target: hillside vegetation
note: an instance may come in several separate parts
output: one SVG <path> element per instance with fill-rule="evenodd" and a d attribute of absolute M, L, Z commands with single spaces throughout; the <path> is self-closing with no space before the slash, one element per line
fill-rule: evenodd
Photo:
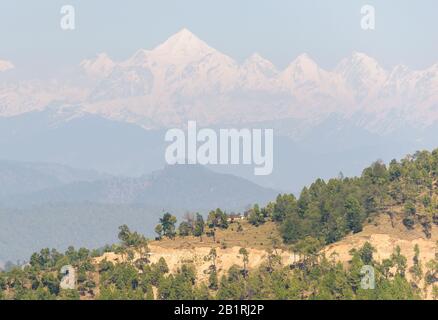
<path fill-rule="evenodd" d="M 217 173 L 199 165 L 193 166 L 178 165 L 170 166 L 151 174 L 135 178 L 123 177 L 109 177 L 95 173 L 84 172 L 67 167 L 47 164 L 6 162 L 0 161 L 0 257 L 0 267 L 7 261 L 25 260 L 35 251 L 48 246 L 64 250 L 70 245 L 95 248 L 117 241 L 116 228 L 123 224 L 135 226 L 136 230 L 150 237 L 154 234 L 151 227 L 163 212 L 170 211 L 174 216 L 181 217 L 185 211 L 208 213 L 209 209 L 219 207 L 227 211 L 242 210 L 251 204 L 256 202 L 265 204 L 277 195 L 276 191 L 261 187 L 247 180 L 230 175 Z"/>
<path fill-rule="evenodd" d="M 219 209 L 211 211 L 206 220 L 199 214 L 187 214 L 179 225 L 171 213 L 164 214 L 155 229 L 157 236 L 153 242 L 124 225 L 119 228 L 120 243 L 100 250 L 70 249 L 64 254 L 49 249 L 33 254 L 27 266 L 13 268 L 0 274 L 1 297 L 11 299 L 54 299 L 59 298 L 104 299 L 372 299 L 405 299 L 438 298 L 438 253 L 436 248 L 438 216 L 438 149 L 431 153 L 424 151 L 405 158 L 399 162 L 394 160 L 387 166 L 379 161 L 364 170 L 360 177 L 345 178 L 341 175 L 326 182 L 319 179 L 303 190 L 298 198 L 292 195 L 280 195 L 265 207 L 254 206 L 242 215 L 230 215 Z M 77 273 L 77 290 L 60 290 L 61 266 L 73 265 Z M 363 266 L 372 267 L 375 282 L 374 289 L 363 287 Z"/>

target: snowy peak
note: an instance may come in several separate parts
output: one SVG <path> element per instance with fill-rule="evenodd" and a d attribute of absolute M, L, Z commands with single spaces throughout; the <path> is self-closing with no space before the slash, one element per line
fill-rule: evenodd
<path fill-rule="evenodd" d="M 288 89 L 310 90 L 316 92 L 326 91 L 329 90 L 330 84 L 336 77 L 332 77 L 330 73 L 322 69 L 312 60 L 308 54 L 301 54 L 282 72 L 281 77 L 283 85 Z"/>
<path fill-rule="evenodd" d="M 242 67 L 247 72 L 253 73 L 257 73 L 268 77 L 272 77 L 278 73 L 278 71 L 274 65 L 268 60 L 264 58 L 259 54 L 255 53 L 249 57 L 244 63 Z"/>
<path fill-rule="evenodd" d="M 159 45 L 152 50 L 148 50 L 142 49 L 136 52 L 131 58 L 120 64 L 123 67 L 141 67 L 155 70 L 156 74 L 171 76 L 170 72 L 175 74 L 188 69 L 194 70 L 214 68 L 225 68 L 234 67 L 234 60 L 211 47 L 201 40 L 187 29 L 183 29 L 172 36 L 163 43 Z"/>
<path fill-rule="evenodd" d="M 259 122 L 283 119 L 305 119 L 313 123 L 333 114 L 345 117 L 354 117 L 375 127 L 386 129 L 391 121 L 397 124 L 415 120 L 419 124 L 438 122 L 438 114 L 436 108 L 438 101 L 438 63 L 424 70 L 410 70 L 404 66 L 398 66 L 389 72 L 383 69 L 376 60 L 363 53 L 355 52 L 340 62 L 334 70 L 324 70 L 307 54 L 299 55 L 280 73 L 271 62 L 256 53 L 240 64 L 228 56 L 213 48 L 186 29 L 183 29 L 152 50 L 140 49 L 123 63 L 114 62 L 107 54 L 100 54 L 92 59 L 82 61 L 80 65 L 81 71 L 90 78 L 75 87 L 67 81 L 61 82 L 55 86 L 43 81 L 38 86 L 33 83 L 7 83 L 0 87 L 0 116 L 11 116 L 35 110 L 43 110 L 60 99 L 79 114 L 92 113 L 116 120 L 136 123 L 146 128 L 158 128 L 184 124 L 187 119 L 195 119 L 204 124 Z M 9 62 L 0 60 L 0 71 L 9 69 L 14 66 Z"/>
<path fill-rule="evenodd" d="M 94 77 L 105 77 L 109 75 L 112 71 L 115 65 L 112 59 L 105 53 L 100 53 L 93 59 L 85 60 L 80 63 L 80 67 L 84 70 L 87 75 Z"/>
<path fill-rule="evenodd" d="M 351 60 L 357 61 L 365 64 L 372 65 L 378 65 L 377 61 L 373 58 L 364 53 L 356 51 L 354 51 L 351 56 Z"/>
<path fill-rule="evenodd" d="M 161 48 L 171 49 L 172 48 L 176 48 L 188 45 L 196 45 L 200 44 L 208 47 L 208 45 L 187 29 L 183 28 L 178 32 L 169 37 L 166 41 L 157 47 L 156 49 Z"/>
<path fill-rule="evenodd" d="M 297 67 L 306 70 L 317 68 L 317 65 L 307 53 L 303 53 L 293 60 L 289 67 Z"/>
<path fill-rule="evenodd" d="M 339 63 L 335 69 L 335 71 L 347 77 L 357 73 L 366 74 L 384 74 L 385 72 L 380 66 L 376 60 L 363 53 L 355 52 L 348 58 L 345 58 Z"/>
<path fill-rule="evenodd" d="M 187 29 L 183 29 L 172 36 L 163 43 L 151 51 L 156 58 L 160 58 L 170 60 L 175 64 L 183 62 L 192 59 L 199 59 L 204 57 L 209 54 L 216 52 L 216 50 L 207 45 L 204 41 L 201 40 Z"/>
<path fill-rule="evenodd" d="M 255 53 L 246 60 L 240 68 L 239 86 L 247 90 L 256 90 L 269 91 L 276 90 L 278 79 L 278 75 L 279 73 L 275 66 L 268 60 L 264 58 L 258 53 Z"/>
<path fill-rule="evenodd" d="M 9 70 L 16 68 L 15 67 L 10 61 L 2 60 L 0 60 L 0 72 L 6 71 Z"/>
<path fill-rule="evenodd" d="M 251 64 L 260 65 L 268 65 L 273 66 L 273 64 L 268 60 L 264 58 L 258 53 L 255 53 L 245 60 L 244 65 L 248 65 L 246 64 L 253 65 Z"/>
<path fill-rule="evenodd" d="M 316 63 L 312 60 L 308 54 L 301 54 L 288 66 L 284 72 L 285 75 L 295 82 L 302 82 L 310 80 L 316 81 L 319 79 L 321 70 Z"/>
<path fill-rule="evenodd" d="M 374 95 L 387 79 L 389 74 L 380 66 L 376 60 L 363 53 L 355 52 L 350 57 L 342 60 L 335 69 L 335 72 L 339 74 L 343 78 L 344 78 L 350 90 L 354 91 L 359 100 L 365 99 L 366 95 Z"/>
<path fill-rule="evenodd" d="M 140 49 L 132 56 L 124 62 L 120 64 L 122 65 L 120 66 L 127 67 L 145 67 L 149 66 L 150 60 L 151 51 L 146 50 L 144 49 Z"/>

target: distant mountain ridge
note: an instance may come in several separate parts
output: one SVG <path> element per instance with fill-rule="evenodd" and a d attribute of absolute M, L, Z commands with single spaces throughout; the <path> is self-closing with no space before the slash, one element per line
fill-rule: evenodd
<path fill-rule="evenodd" d="M 336 114 L 374 132 L 384 133 L 395 130 L 406 124 L 419 127 L 429 126 L 437 122 L 438 89 L 438 63 L 425 70 L 410 70 L 405 66 L 398 66 L 389 71 L 382 68 L 376 60 L 363 53 L 354 52 L 350 57 L 344 59 L 332 70 L 324 70 L 306 54 L 299 55 L 285 70 L 279 70 L 269 61 L 257 54 L 253 55 L 242 64 L 213 48 L 185 28 L 152 50 L 141 49 L 125 61 L 115 62 L 104 52 L 95 58 L 82 61 L 77 71 L 82 74 L 74 82 L 87 84 L 81 85 L 59 79 L 46 83 L 39 81 L 19 83 L 0 83 L 0 116 L 12 116 L 35 110 L 43 110 L 54 104 L 60 113 L 67 109 L 76 116 L 89 113 L 120 121 L 135 123 L 147 129 L 154 129 L 183 125 L 189 120 L 196 120 L 205 126 L 226 123 L 239 124 L 270 121 L 290 118 L 304 120 L 311 126 L 316 125 L 331 115 Z"/>
<path fill-rule="evenodd" d="M 201 210 L 205 211 L 220 207 L 229 210 L 242 210 L 246 207 L 257 202 L 263 204 L 274 198 L 278 192 L 274 190 L 259 186 L 244 179 L 230 175 L 217 173 L 197 165 L 176 165 L 167 167 L 163 170 L 157 171 L 152 174 L 136 178 L 118 177 L 112 177 L 94 180 L 78 180 L 62 185 L 58 185 L 41 190 L 11 197 L 2 203 L 11 206 L 31 206 L 47 204 L 67 204 L 92 203 L 126 205 L 139 205 L 151 207 L 158 207 L 168 210 L 175 208 L 192 211 Z"/>
<path fill-rule="evenodd" d="M 242 178 L 224 174 L 219 174 L 200 166 L 179 165 L 167 167 L 145 176 L 134 178 L 102 175 L 95 172 L 73 169 L 66 166 L 38 163 L 22 163 L 11 161 L 0 161 L 0 263 L 9 260 L 23 259 L 36 249 L 47 246 L 53 246 L 66 249 L 67 245 L 97 247 L 116 241 L 115 232 L 120 225 L 128 223 L 149 236 L 153 237 L 153 228 L 162 214 L 168 211 L 180 218 L 186 211 L 206 213 L 220 207 L 228 212 L 237 211 L 243 212 L 247 207 L 256 203 L 263 205 L 275 198 L 277 191 L 259 186 Z"/>
<path fill-rule="evenodd" d="M 7 159 L 31 162 L 58 163 L 83 170 L 93 170 L 115 176 L 138 177 L 163 168 L 166 164 L 164 156 L 168 144 L 164 140 L 166 130 L 145 130 L 137 125 L 108 119 L 95 115 L 72 116 L 67 112 L 68 121 L 59 121 L 60 115 L 50 109 L 39 112 L 31 112 L 15 117 L 0 117 L 0 159 Z M 333 115 L 313 128 L 306 120 L 286 119 L 280 121 L 246 124 L 250 128 L 275 128 L 274 147 L 274 170 L 270 176 L 254 176 L 253 166 L 237 165 L 226 166 L 220 165 L 208 167 L 218 172 L 226 173 L 241 177 L 266 187 L 289 192 L 299 192 L 303 186 L 309 184 L 317 177 L 329 178 L 338 174 L 342 170 L 345 175 L 358 175 L 363 167 L 375 160 L 380 158 L 387 161 L 421 149 L 430 149 L 436 147 L 437 124 L 425 129 L 418 129 L 408 126 L 385 135 L 370 132 L 350 121 L 346 121 L 340 116 Z M 233 128 L 231 124 L 212 128 L 217 130 L 221 128 Z"/>
<path fill-rule="evenodd" d="M 108 177 L 108 175 L 89 170 L 81 170 L 62 165 L 45 163 L 31 162 L 20 162 L 16 161 L 0 160 L 0 198 L 9 197 L 16 195 L 22 195 L 27 193 L 36 192 L 44 189 L 60 187 L 60 186 L 78 181 L 92 181 Z"/>

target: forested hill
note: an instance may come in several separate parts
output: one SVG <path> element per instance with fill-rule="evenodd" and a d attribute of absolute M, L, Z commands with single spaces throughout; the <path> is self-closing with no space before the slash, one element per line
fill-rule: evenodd
<path fill-rule="evenodd" d="M 405 299 L 438 298 L 438 249 L 433 243 L 438 239 L 438 149 L 432 152 L 422 151 L 398 161 L 394 160 L 387 165 L 379 161 L 364 169 L 360 177 L 346 178 L 341 175 L 328 181 L 318 180 L 303 190 L 298 198 L 289 194 L 280 195 L 264 207 L 255 206 L 240 215 L 230 215 L 220 209 L 212 210 L 206 218 L 197 213 L 187 214 L 181 222 L 171 213 L 164 213 L 155 228 L 156 237 L 153 241 L 136 232 L 132 232 L 126 225 L 120 227 L 118 235 L 120 243 L 97 250 L 69 248 L 64 254 L 55 250 L 45 249 L 33 254 L 25 266 L 9 268 L 7 272 L 0 273 L 0 298 L 15 299 L 210 299 Z M 411 244 L 409 261 L 399 247 L 384 247 L 384 254 L 367 242 L 357 246 L 350 246 L 348 259 L 339 261 L 325 254 L 328 248 L 362 233 L 371 226 L 378 227 L 382 217 L 386 217 L 390 228 L 401 228 L 408 234 L 414 234 L 427 244 L 421 247 L 408 238 L 402 240 Z M 77 272 L 77 287 L 73 290 L 60 289 L 60 267 L 70 264 Z M 372 290 L 361 289 L 361 269 L 364 265 L 373 267 L 376 275 L 376 288 Z M 420 253 L 424 248 L 431 252 Z"/>
<path fill-rule="evenodd" d="M 272 208 L 272 219 L 278 222 L 285 241 L 291 243 L 308 236 L 316 237 L 327 244 L 337 241 L 349 233 L 361 231 L 364 223 L 369 222 L 375 215 L 386 214 L 392 219 L 401 219 L 405 227 L 411 229 L 419 225 L 427 238 L 431 237 L 431 229 L 433 224 L 438 224 L 438 148 L 432 152 L 422 151 L 406 157 L 400 161 L 392 160 L 388 166 L 379 160 L 364 170 L 360 177 L 349 178 L 339 177 L 326 182 L 319 179 L 308 188 L 303 189 L 298 200 L 290 195 L 279 196 Z"/>

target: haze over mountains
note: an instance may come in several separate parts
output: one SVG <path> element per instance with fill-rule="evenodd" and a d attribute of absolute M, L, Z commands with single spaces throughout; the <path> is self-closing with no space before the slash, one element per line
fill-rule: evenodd
<path fill-rule="evenodd" d="M 93 181 L 108 178 L 108 176 L 91 170 L 79 170 L 61 165 L 42 163 L 19 162 L 0 160 L 0 198 L 3 204 L 11 197 L 40 191 L 45 189 L 56 188 L 68 184 L 80 181 Z"/>
<path fill-rule="evenodd" d="M 164 167 L 164 131 L 170 127 L 184 127 L 188 120 L 196 120 L 200 126 L 208 126 L 214 129 L 236 127 L 274 128 L 276 136 L 273 174 L 266 177 L 254 177 L 251 168 L 243 166 L 215 166 L 214 170 L 240 176 L 270 188 L 296 192 L 317 177 L 332 177 L 341 170 L 348 175 L 360 174 L 360 169 L 379 158 L 389 160 L 423 148 L 434 148 L 438 129 L 438 63 L 425 70 L 415 71 L 401 65 L 387 71 L 375 60 L 365 54 L 356 52 L 344 59 L 332 70 L 323 70 L 306 54 L 300 55 L 283 70 L 279 70 L 270 62 L 256 53 L 240 64 L 230 57 L 211 47 L 184 28 L 153 50 L 140 49 L 125 61 L 114 61 L 105 53 L 79 63 L 75 71 L 58 79 L 11 80 L 15 71 L 11 62 L 2 61 L 4 71 L 0 73 L 0 158 L 13 160 L 58 163 L 82 169 L 91 169 L 112 174 L 136 177 Z"/>
<path fill-rule="evenodd" d="M 219 174 L 200 166 L 171 166 L 150 175 L 134 178 L 109 176 L 92 171 L 79 170 L 64 166 L 42 163 L 0 161 L 0 266 L 6 261 L 28 258 L 31 253 L 45 247 L 54 247 L 64 250 L 70 245 L 98 248 L 116 241 L 117 228 L 124 223 L 134 227 L 150 237 L 154 236 L 153 229 L 164 212 L 168 211 L 180 218 L 186 211 L 206 213 L 213 209 L 220 207 L 230 212 L 243 210 L 254 203 L 265 204 L 276 197 L 277 192 L 271 189 L 263 188 L 244 179 L 229 175 Z"/>
<path fill-rule="evenodd" d="M 46 82 L 37 81 L 33 82 L 3 83 L 0 87 L 0 116 L 11 116 L 55 106 L 56 113 L 68 113 L 68 118 L 89 113 L 115 120 L 138 124 L 147 129 L 153 129 L 183 125 L 189 120 L 196 120 L 204 125 L 253 123 L 289 119 L 299 119 L 309 126 L 315 126 L 334 114 L 370 131 L 381 133 L 391 132 L 406 125 L 423 128 L 438 121 L 438 63 L 425 70 L 411 70 L 405 66 L 397 66 L 392 70 L 386 70 L 375 60 L 365 54 L 356 52 L 341 61 L 334 70 L 323 70 L 306 54 L 299 55 L 285 70 L 279 70 L 270 62 L 256 53 L 241 64 L 205 43 L 187 30 L 183 29 L 152 50 L 141 49 L 125 61 L 114 61 L 105 53 L 80 63 L 75 79 L 59 79 Z"/>
<path fill-rule="evenodd" d="M 241 178 L 230 175 L 216 173 L 204 167 L 197 165 L 182 165 L 168 166 L 164 169 L 137 178 L 109 176 L 90 171 L 76 170 L 68 167 L 48 164 L 28 163 L 15 163 L 0 161 L 0 177 L 2 184 L 0 191 L 0 199 L 3 207 L 29 207 L 48 204 L 69 204 L 88 203 L 103 204 L 136 205 L 159 208 L 163 211 L 171 211 L 175 210 L 180 213 L 187 211 L 195 211 L 206 212 L 219 207 L 229 211 L 234 210 L 242 210 L 255 203 L 265 204 L 276 197 L 277 191 L 259 186 Z"/>

